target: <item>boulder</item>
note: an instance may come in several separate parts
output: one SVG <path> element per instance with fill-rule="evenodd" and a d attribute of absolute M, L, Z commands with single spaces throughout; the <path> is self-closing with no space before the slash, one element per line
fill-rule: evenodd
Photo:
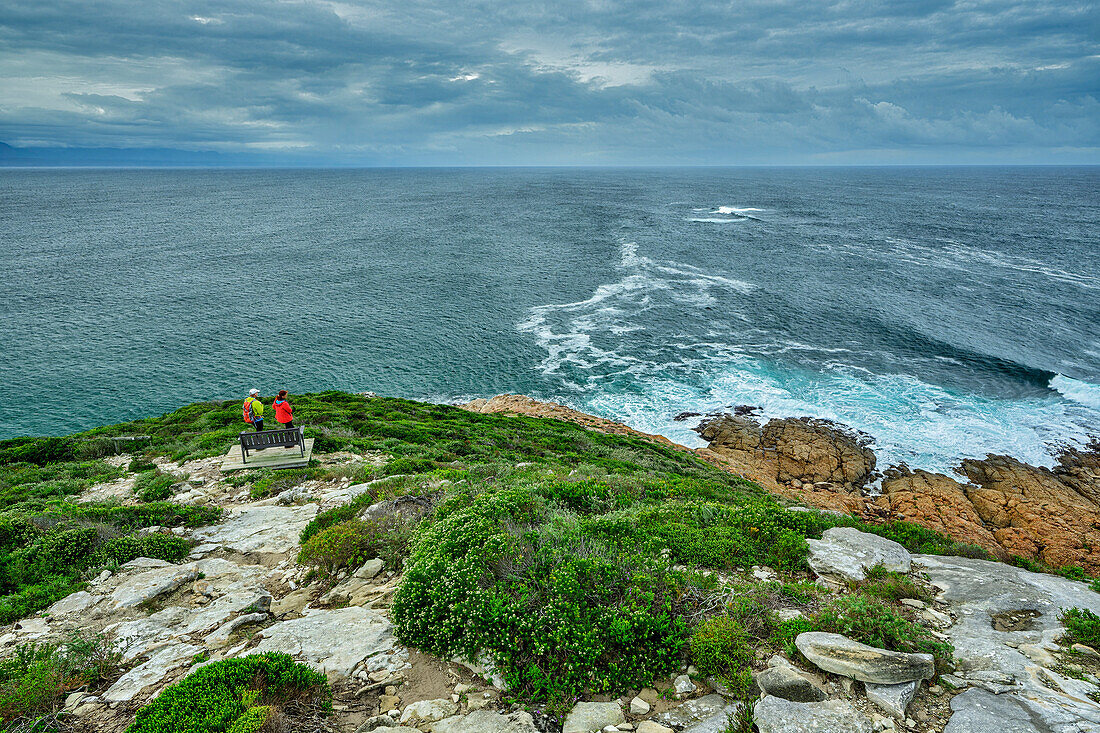
<path fill-rule="evenodd" d="M 359 569 L 355 571 L 353 577 L 366 580 L 372 579 L 380 573 L 384 567 L 384 561 L 378 558 L 374 558 L 365 562 Z"/>
<path fill-rule="evenodd" d="M 651 705 L 640 697 L 635 697 L 630 702 L 629 709 L 630 714 L 634 716 L 642 716 L 648 714 L 651 709 Z"/>
<path fill-rule="evenodd" d="M 673 688 L 676 694 L 683 695 L 693 693 L 695 690 L 695 685 L 688 674 L 682 674 L 673 679 Z"/>
<path fill-rule="evenodd" d="M 402 725 L 407 723 L 418 725 L 440 721 L 454 715 L 458 710 L 458 705 L 449 699 L 441 698 L 440 699 L 424 700 L 409 704 L 402 712 L 400 719 Z"/>
<path fill-rule="evenodd" d="M 873 727 L 871 721 L 855 709 L 845 700 L 830 700 L 822 702 L 802 703 L 789 701 L 775 696 L 768 696 L 759 700 L 754 707 L 755 722 L 760 733 L 871 733 Z"/>
<path fill-rule="evenodd" d="M 869 646 L 849 639 L 843 635 L 819 632 L 804 632 L 796 638 L 795 645 L 809 661 L 823 670 L 864 682 L 889 685 L 930 678 L 934 675 L 934 660 L 931 654 L 912 654 L 890 651 Z"/>
<path fill-rule="evenodd" d="M 848 527 L 834 527 L 825 531 L 820 540 L 808 539 L 807 543 L 809 550 L 807 561 L 812 570 L 819 575 L 837 576 L 850 581 L 860 581 L 865 579 L 867 570 L 879 565 L 890 571 L 908 573 L 911 567 L 911 557 L 908 551 L 898 543 L 885 538 Z"/>
<path fill-rule="evenodd" d="M 772 695 L 796 702 L 817 702 L 827 699 L 827 694 L 807 678 L 788 666 L 778 665 L 764 670 L 756 676 L 756 684 L 764 694 Z"/>
<path fill-rule="evenodd" d="M 531 714 L 525 711 L 519 711 L 506 715 L 499 712 L 486 710 L 478 710 L 463 716 L 451 716 L 430 725 L 431 733 L 539 733 Z"/>
<path fill-rule="evenodd" d="M 905 720 L 907 708 L 914 698 L 919 685 L 918 680 L 891 685 L 885 685 L 870 683 L 865 683 L 865 693 L 868 699 L 889 714 L 899 719 Z"/>
<path fill-rule="evenodd" d="M 616 726 L 625 722 L 625 718 L 621 706 L 615 702 L 578 702 L 568 714 L 564 722 L 562 733 L 596 733 L 603 730 L 607 725 Z"/>

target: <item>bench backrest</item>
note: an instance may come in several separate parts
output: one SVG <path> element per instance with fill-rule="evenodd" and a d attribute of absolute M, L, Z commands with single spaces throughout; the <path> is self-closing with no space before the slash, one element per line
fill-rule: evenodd
<path fill-rule="evenodd" d="M 248 432 L 240 432 L 241 443 L 248 448 L 282 446 L 293 444 L 301 444 L 302 434 L 299 428 Z"/>

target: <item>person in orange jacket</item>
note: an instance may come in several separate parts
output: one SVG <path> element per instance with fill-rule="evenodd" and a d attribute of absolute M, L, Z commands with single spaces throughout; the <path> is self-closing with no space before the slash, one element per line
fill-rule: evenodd
<path fill-rule="evenodd" d="M 272 405 L 276 419 L 281 428 L 294 428 L 292 407 L 287 398 L 287 390 L 279 390 L 278 395 Z"/>

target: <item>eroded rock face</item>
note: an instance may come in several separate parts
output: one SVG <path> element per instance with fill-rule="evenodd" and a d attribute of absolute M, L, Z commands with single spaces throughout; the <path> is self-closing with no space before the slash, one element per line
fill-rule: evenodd
<path fill-rule="evenodd" d="M 1089 697 L 1100 692 L 1099 687 L 1083 680 L 1065 677 L 1051 652 L 1057 649 L 1055 640 L 1065 632 L 1058 620 L 1063 608 L 1078 607 L 1100 614 L 1100 595 L 1089 590 L 1085 584 L 1050 575 L 1034 573 L 1005 564 L 965 558 L 919 555 L 913 559 L 923 566 L 933 584 L 942 589 L 942 598 L 949 603 L 958 620 L 946 629 L 957 664 L 956 675 L 980 690 L 953 698 L 952 707 L 956 712 L 946 730 L 952 733 L 970 733 L 995 729 L 981 726 L 992 710 L 1004 718 L 1005 726 L 996 729 L 998 733 L 1039 730 L 1067 733 L 1100 729 L 1100 706 Z M 1032 729 L 1026 726 L 1038 720 L 1042 725 Z"/>
<path fill-rule="evenodd" d="M 1074 486 L 1094 495 L 1100 488 L 1100 481 L 1086 481 L 1086 466 L 1072 476 L 1072 483 L 1063 482 L 1066 470 L 1060 474 L 1028 465 L 1009 457 L 992 455 L 981 461 L 964 460 L 960 472 L 976 486 L 966 488 L 966 494 L 976 512 L 1001 546 L 1009 553 L 1042 560 L 1052 566 L 1079 565 L 1094 573 L 1100 572 L 1100 557 L 1091 552 L 1091 547 L 1100 547 L 1100 507 Z M 1063 453 L 1063 460 L 1071 460 Z"/>
<path fill-rule="evenodd" d="M 999 556 L 1005 553 L 968 498 L 963 485 L 948 476 L 920 470 L 911 471 L 906 467 L 888 469 L 882 485 L 882 495 L 876 502 L 890 517 L 908 520 L 941 532 L 959 542 L 976 545 L 987 551 Z"/>
<path fill-rule="evenodd" d="M 829 483 L 849 490 L 861 488 L 869 481 L 876 465 L 876 457 L 868 446 L 870 439 L 834 423 L 808 418 L 774 419 L 762 426 L 750 417 L 726 415 L 702 422 L 696 431 L 710 443 L 709 450 L 742 462 L 757 471 L 763 471 L 774 481 L 784 485 L 796 480 L 802 483 Z"/>

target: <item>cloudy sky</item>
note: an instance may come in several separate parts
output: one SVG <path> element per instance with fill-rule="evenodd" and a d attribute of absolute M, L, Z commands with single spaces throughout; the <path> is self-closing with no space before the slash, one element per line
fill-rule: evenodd
<path fill-rule="evenodd" d="M 203 151 L 261 162 L 357 164 L 763 164 L 924 163 L 1100 163 L 1100 2 L 1068 0 L 801 0 L 714 2 L 707 0 L 578 1 L 390 0 L 359 2 L 240 0 L 0 0 L 0 142 L 19 148 L 82 150 L 130 160 L 137 151 Z"/>

